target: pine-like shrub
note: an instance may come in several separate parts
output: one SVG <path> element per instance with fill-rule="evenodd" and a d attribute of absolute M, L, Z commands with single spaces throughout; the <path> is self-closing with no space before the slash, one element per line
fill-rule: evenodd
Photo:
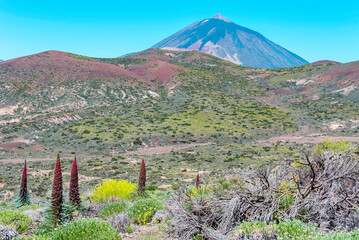
<path fill-rule="evenodd" d="M 102 208 L 99 214 L 100 217 L 104 219 L 106 219 L 111 216 L 115 214 L 117 214 L 121 213 L 126 210 L 128 205 L 127 204 L 127 203 L 122 201 L 120 202 L 113 202 L 106 205 Z"/>
<path fill-rule="evenodd" d="M 81 207 L 81 203 L 79 191 L 78 176 L 78 169 L 76 156 L 75 155 L 71 170 L 70 184 L 69 191 L 69 202 L 73 204 L 76 208 L 80 208 Z"/>
<path fill-rule="evenodd" d="M 142 193 L 143 192 L 145 191 L 146 185 L 146 168 L 144 160 L 143 159 L 140 167 L 140 168 L 138 184 L 138 192 Z"/>
<path fill-rule="evenodd" d="M 31 203 L 29 193 L 27 187 L 27 166 L 26 161 L 25 159 L 24 169 L 23 167 L 22 177 L 21 181 L 19 194 L 15 200 L 13 201 L 13 205 L 16 207 L 21 207 L 27 205 L 31 205 Z"/>
<path fill-rule="evenodd" d="M 132 196 L 135 192 L 136 188 L 135 184 L 126 180 L 106 180 L 100 185 L 95 187 L 94 192 L 88 197 L 93 201 L 99 203 L 106 203 L 116 201 L 127 200 L 131 200 Z"/>
<path fill-rule="evenodd" d="M 150 198 L 144 198 L 146 199 L 141 199 L 136 202 L 130 207 L 129 207 L 128 211 L 133 221 L 134 221 L 141 224 L 145 224 L 151 221 L 153 217 L 158 210 L 160 210 L 164 209 L 162 202 L 156 199 Z"/>
<path fill-rule="evenodd" d="M 61 163 L 59 154 L 57 154 L 57 158 L 55 166 L 54 177 L 52 188 L 51 203 L 51 207 L 50 209 L 52 217 L 52 223 L 53 225 L 57 225 L 61 223 L 62 221 L 62 216 L 63 196 L 63 187 Z"/>

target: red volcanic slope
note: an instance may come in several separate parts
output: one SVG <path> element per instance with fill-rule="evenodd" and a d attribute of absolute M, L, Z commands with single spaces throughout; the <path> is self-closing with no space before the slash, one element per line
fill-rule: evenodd
<path fill-rule="evenodd" d="M 155 87 L 155 85 L 142 76 L 116 65 L 98 62 L 82 60 L 70 57 L 66 53 L 58 51 L 50 51 L 23 57 L 0 63 L 0 72 L 3 72 L 0 76 L 0 82 L 4 82 L 8 79 L 17 79 L 23 81 L 29 80 L 33 76 L 39 77 L 33 85 L 54 81 L 61 82 L 66 80 L 81 81 L 92 79 L 109 79 L 132 78 L 151 85 L 151 86 Z"/>
<path fill-rule="evenodd" d="M 339 62 L 328 60 L 319 60 L 321 61 L 317 61 L 310 64 L 313 65 L 329 64 L 339 64 Z"/>
<path fill-rule="evenodd" d="M 157 83 L 161 85 L 168 84 L 171 82 L 173 76 L 176 75 L 177 71 L 180 67 L 170 63 L 159 60 L 155 60 L 143 65 L 133 65 L 128 67 L 127 69 L 150 80 L 155 79 L 157 79 Z"/>
<path fill-rule="evenodd" d="M 318 74 L 317 75 L 318 79 L 324 82 L 328 82 L 337 80 L 341 81 L 336 85 L 344 86 L 348 84 L 354 84 L 358 86 L 359 86 L 359 61 L 355 61 L 357 62 L 353 62 L 345 64 L 337 64 L 331 67 L 326 71 L 324 73 Z"/>

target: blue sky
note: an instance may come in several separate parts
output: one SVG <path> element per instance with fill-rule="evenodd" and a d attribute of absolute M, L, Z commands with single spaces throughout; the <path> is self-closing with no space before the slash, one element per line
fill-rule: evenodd
<path fill-rule="evenodd" d="M 344 62 L 359 60 L 359 1 L 304 0 L 298 1 L 240 1 L 214 1 L 210 0 L 204 1 L 188 0 L 176 1 L 119 1 L 104 0 L 100 1 L 66 0 L 58 1 L 0 0 L 0 58 L 5 60 L 48 50 L 58 50 L 96 57 L 116 57 L 127 53 L 139 51 L 146 49 L 168 36 L 197 20 L 208 18 L 218 13 L 238 24 L 259 32 L 272 41 L 293 52 L 311 62 L 324 59 L 334 60 Z"/>

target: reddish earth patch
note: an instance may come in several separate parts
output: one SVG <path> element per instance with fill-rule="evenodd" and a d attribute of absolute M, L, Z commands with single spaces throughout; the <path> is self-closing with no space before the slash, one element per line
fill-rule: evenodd
<path fill-rule="evenodd" d="M 7 163 L 24 163 L 24 160 L 26 159 L 27 162 L 32 162 L 49 161 L 55 161 L 56 159 L 57 158 L 15 158 L 13 159 L 0 159 L 0 162 Z M 73 157 L 63 157 L 60 159 L 73 159 Z"/>
<path fill-rule="evenodd" d="M 276 91 L 277 94 L 286 95 L 292 95 L 293 94 L 291 90 L 289 88 L 285 87 L 286 88 L 281 88 Z"/>
<path fill-rule="evenodd" d="M 159 60 L 154 60 L 149 63 L 142 65 L 134 65 L 127 67 L 130 71 L 142 76 L 147 79 L 151 80 L 153 79 L 157 79 L 157 83 L 161 85 L 167 84 L 171 82 L 173 78 L 174 75 L 176 75 L 177 71 L 180 67 L 173 64 L 169 63 Z"/>
<path fill-rule="evenodd" d="M 324 73 L 318 74 L 314 77 L 318 77 L 318 82 L 326 84 L 332 88 L 337 87 L 344 86 L 348 86 L 349 84 L 353 84 L 357 86 L 359 86 L 359 61 L 355 61 L 357 62 L 353 62 L 345 64 L 337 64 L 331 67 L 326 71 Z"/>
<path fill-rule="evenodd" d="M 26 143 L 25 142 L 17 141 L 12 141 L 14 142 L 9 142 L 0 144 L 0 148 L 2 148 L 6 150 L 14 150 L 18 148 L 19 146 L 26 145 Z"/>
<path fill-rule="evenodd" d="M 278 106 L 272 103 L 271 104 L 271 100 L 273 100 L 277 98 L 278 96 L 273 92 L 269 92 L 269 96 L 267 98 L 263 98 L 255 97 L 253 98 L 260 102 L 267 105 L 277 108 L 279 108 Z"/>
<path fill-rule="evenodd" d="M 27 149 L 20 150 L 22 151 L 20 152 L 25 152 L 40 151 L 44 151 L 44 150 L 43 146 L 38 143 L 35 143 L 33 146 Z"/>
<path fill-rule="evenodd" d="M 33 86 L 54 81 L 84 81 L 92 79 L 111 79 L 132 78 L 155 87 L 155 85 L 142 76 L 116 65 L 78 59 L 68 56 L 67 53 L 56 51 L 50 51 L 14 59 L 0 63 L 0 71 L 4 72 L 0 77 L 0 82 L 4 82 L 8 79 L 18 79 L 22 81 L 28 81 Z M 30 76 L 35 76 L 40 77 L 40 80 L 33 81 Z"/>

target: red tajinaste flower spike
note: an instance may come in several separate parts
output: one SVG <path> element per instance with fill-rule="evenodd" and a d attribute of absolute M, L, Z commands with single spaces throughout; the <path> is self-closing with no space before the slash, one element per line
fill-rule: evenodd
<path fill-rule="evenodd" d="M 27 165 L 26 160 L 25 160 L 22 176 L 20 187 L 19 196 L 15 199 L 13 203 L 16 207 L 20 207 L 26 205 L 30 205 L 31 203 L 27 187 Z"/>
<path fill-rule="evenodd" d="M 81 203 L 79 191 L 78 176 L 78 169 L 76 156 L 75 154 L 74 160 L 72 165 L 70 181 L 69 194 L 69 201 L 75 205 L 78 209 L 81 205 Z"/>
<path fill-rule="evenodd" d="M 62 222 L 62 215 L 63 195 L 63 187 L 61 163 L 59 154 L 58 152 L 55 166 L 54 177 L 52 188 L 51 207 L 51 212 L 53 215 L 53 225 L 56 225 Z"/>
<path fill-rule="evenodd" d="M 196 181 L 196 188 L 198 188 L 200 183 L 199 174 L 197 174 Z"/>
<path fill-rule="evenodd" d="M 138 192 L 143 192 L 145 191 L 146 179 L 146 170 L 145 163 L 144 159 L 143 159 L 141 164 L 139 176 L 138 185 Z"/>

